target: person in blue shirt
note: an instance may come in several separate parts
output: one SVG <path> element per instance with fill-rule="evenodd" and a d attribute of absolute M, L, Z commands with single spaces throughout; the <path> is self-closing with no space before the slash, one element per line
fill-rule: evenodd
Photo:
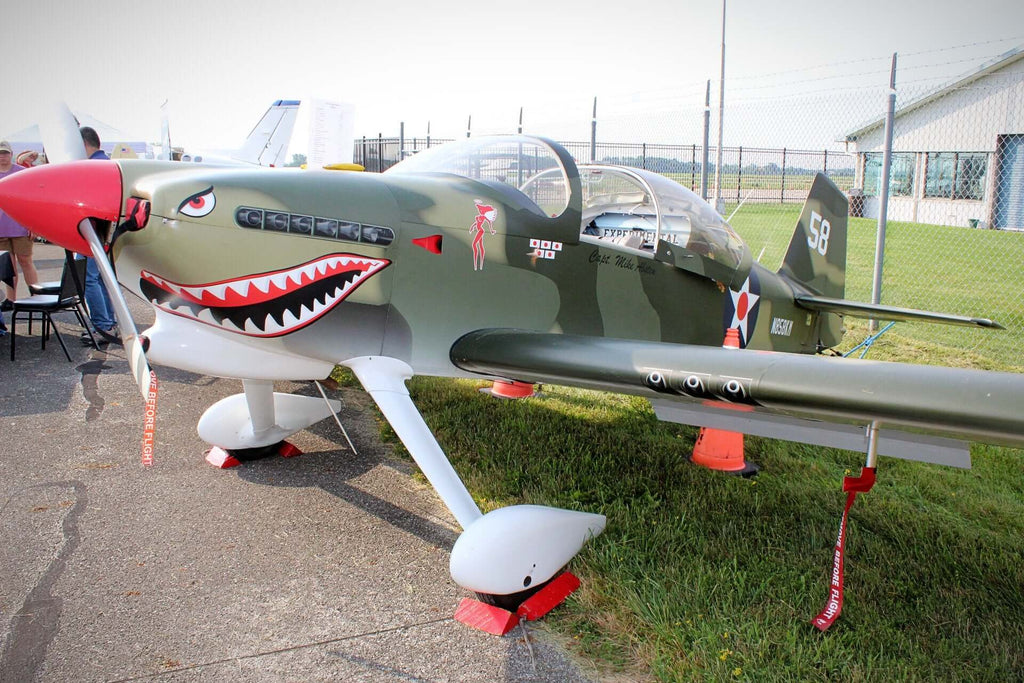
<path fill-rule="evenodd" d="M 117 329 L 113 306 L 94 259 L 87 257 L 87 262 L 84 292 L 90 320 L 98 336 L 104 341 L 110 343 L 120 343 L 119 333 Z M 97 132 L 92 127 L 84 126 L 80 130 L 88 159 L 109 160 L 109 156 L 100 148 L 101 143 Z M 87 332 L 82 334 L 82 343 L 86 345 L 92 344 Z"/>

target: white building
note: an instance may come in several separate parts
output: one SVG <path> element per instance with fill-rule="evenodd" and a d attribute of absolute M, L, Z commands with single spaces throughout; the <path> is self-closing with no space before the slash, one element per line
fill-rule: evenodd
<path fill-rule="evenodd" d="M 888 219 L 942 225 L 1024 229 L 1024 47 L 1017 47 L 948 85 L 933 91 L 897 109 L 894 122 Z M 878 216 L 885 119 L 879 119 L 845 136 L 848 150 L 857 154 L 855 187 L 864 188 L 864 217 Z"/>

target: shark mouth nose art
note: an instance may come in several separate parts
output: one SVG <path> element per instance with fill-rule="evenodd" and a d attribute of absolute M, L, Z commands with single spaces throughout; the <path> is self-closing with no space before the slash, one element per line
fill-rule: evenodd
<path fill-rule="evenodd" d="M 140 276 L 140 288 L 147 301 L 163 310 L 232 332 L 257 337 L 274 337 L 288 334 L 311 324 L 342 301 L 365 281 L 389 265 L 391 261 L 338 252 L 294 267 L 205 284 L 183 284 L 170 281 L 143 269 Z"/>

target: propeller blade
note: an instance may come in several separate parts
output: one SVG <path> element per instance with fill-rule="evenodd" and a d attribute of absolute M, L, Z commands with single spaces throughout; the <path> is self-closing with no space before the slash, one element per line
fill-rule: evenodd
<path fill-rule="evenodd" d="M 155 374 L 150 367 L 145 355 L 145 345 L 136 328 L 111 265 L 90 219 L 85 218 L 78 225 L 79 232 L 89 245 L 100 274 L 111 300 L 120 331 L 131 373 L 146 403 L 142 445 L 142 465 L 147 466 L 152 465 L 155 442 L 154 433 L 158 382 Z"/>
<path fill-rule="evenodd" d="M 86 159 L 85 150 L 78 123 L 70 110 L 64 102 L 55 102 L 41 113 L 39 127 L 41 138 L 47 158 L 50 163 L 59 163 L 69 161 Z"/>
<path fill-rule="evenodd" d="M 112 303 L 127 355 L 130 368 L 144 398 L 148 398 L 152 373 L 145 356 L 143 345 L 122 293 L 101 242 L 90 219 L 83 219 L 78 226 L 80 233 L 89 245 Z"/>

